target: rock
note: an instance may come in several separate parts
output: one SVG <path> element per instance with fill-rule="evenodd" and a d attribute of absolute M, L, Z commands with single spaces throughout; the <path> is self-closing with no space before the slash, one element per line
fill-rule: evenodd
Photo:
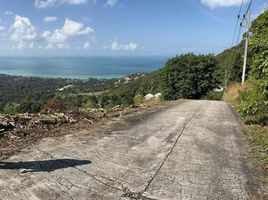
<path fill-rule="evenodd" d="M 11 129 L 15 128 L 15 122 L 13 118 L 9 116 L 8 116 L 4 118 L 0 118 L 0 129 L 6 129 L 4 130 Z"/>
<path fill-rule="evenodd" d="M 160 99 L 162 95 L 161 93 L 158 93 L 154 95 L 156 99 Z"/>
<path fill-rule="evenodd" d="M 158 93 L 154 95 L 152 94 L 148 94 L 143 98 L 146 98 L 144 99 L 148 101 L 156 99 L 160 99 L 162 94 L 160 93 Z"/>
<path fill-rule="evenodd" d="M 149 101 L 147 100 L 151 100 L 155 99 L 155 96 L 152 94 L 147 94 L 146 96 L 145 94 L 145 98 L 144 96 L 145 100 Z"/>

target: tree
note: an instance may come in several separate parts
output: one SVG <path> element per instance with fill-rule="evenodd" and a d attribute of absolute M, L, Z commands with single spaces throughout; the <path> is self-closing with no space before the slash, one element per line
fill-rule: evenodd
<path fill-rule="evenodd" d="M 204 55 L 184 54 L 186 55 L 177 56 L 173 58 L 169 59 L 165 66 L 161 72 L 161 89 L 164 98 L 168 100 L 172 100 L 182 98 L 198 99 L 202 98 L 206 96 L 208 92 L 218 87 L 219 82 L 217 80 L 215 76 L 215 72 L 217 64 L 215 57 L 211 55 Z"/>
<path fill-rule="evenodd" d="M 244 44 L 242 41 L 241 43 L 234 47 L 230 49 L 227 49 L 221 53 L 216 56 L 218 63 L 217 71 L 216 72 L 220 82 L 223 84 L 225 83 L 225 79 L 227 79 L 228 84 L 232 83 L 233 82 L 240 82 L 241 80 L 242 75 L 243 55 Z"/>

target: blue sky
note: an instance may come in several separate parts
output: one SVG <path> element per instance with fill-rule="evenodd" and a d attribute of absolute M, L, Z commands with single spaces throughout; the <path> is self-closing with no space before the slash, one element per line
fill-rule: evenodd
<path fill-rule="evenodd" d="M 187 52 L 202 53 L 218 53 L 231 45 L 237 13 L 242 0 L 0 0 L 0 56 L 38 56 L 42 55 L 46 56 L 75 55 L 159 55 L 170 56 Z M 262 10 L 267 0 L 253 0 L 252 11 L 253 17 L 256 17 Z M 248 5 L 246 0 L 244 8 Z"/>

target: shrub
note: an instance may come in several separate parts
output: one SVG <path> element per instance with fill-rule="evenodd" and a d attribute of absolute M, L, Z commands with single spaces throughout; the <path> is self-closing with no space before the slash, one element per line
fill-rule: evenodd
<path fill-rule="evenodd" d="M 19 104 L 15 103 L 7 103 L 3 109 L 3 112 L 6 114 L 16 114 L 19 110 Z"/>
<path fill-rule="evenodd" d="M 93 108 L 97 105 L 94 104 L 96 103 L 91 100 L 86 101 L 83 105 L 83 108 Z"/>
<path fill-rule="evenodd" d="M 251 121 L 251 123 L 258 124 L 264 124 L 262 125 L 268 124 L 267 120 L 268 116 L 268 82 L 265 83 L 262 81 L 252 79 L 248 81 L 246 89 L 240 92 L 238 99 L 237 97 L 238 107 L 239 111 L 242 116 L 248 118 L 245 120 Z"/>
<path fill-rule="evenodd" d="M 41 103 L 39 101 L 35 100 L 31 100 L 27 99 L 29 100 L 25 100 L 20 104 L 18 109 L 20 113 L 35 113 L 40 112 L 41 108 Z"/>
<path fill-rule="evenodd" d="M 225 91 L 221 91 L 215 92 L 217 91 L 211 91 L 213 92 L 209 92 L 206 98 L 209 100 L 218 100 L 216 101 L 222 100 L 222 99 L 224 92 Z"/>
<path fill-rule="evenodd" d="M 138 94 L 134 96 L 133 101 L 134 105 L 138 105 L 142 104 L 144 100 L 144 96 L 140 94 Z"/>

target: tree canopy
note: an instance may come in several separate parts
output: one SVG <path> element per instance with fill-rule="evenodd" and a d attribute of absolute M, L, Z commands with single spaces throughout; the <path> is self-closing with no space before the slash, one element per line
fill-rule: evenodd
<path fill-rule="evenodd" d="M 172 100 L 181 98 L 198 99 L 205 97 L 208 93 L 210 91 L 218 87 L 219 86 L 219 82 L 215 74 L 217 67 L 217 61 L 213 55 L 204 55 L 184 54 L 186 55 L 177 56 L 168 60 L 165 66 L 161 71 L 161 89 L 164 98 L 168 100 Z"/>

